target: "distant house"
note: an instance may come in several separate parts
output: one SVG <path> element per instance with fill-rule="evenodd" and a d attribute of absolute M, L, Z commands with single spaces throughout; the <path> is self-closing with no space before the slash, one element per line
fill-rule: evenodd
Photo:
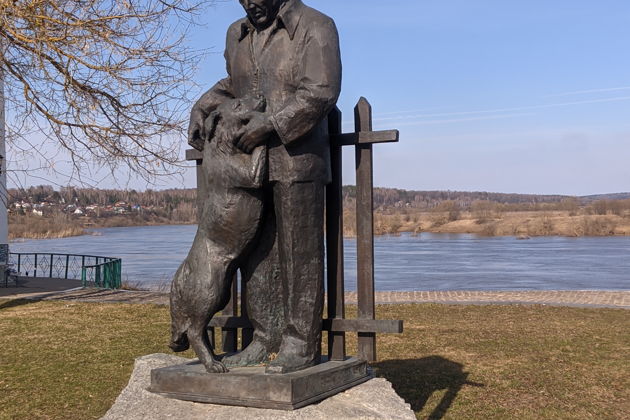
<path fill-rule="evenodd" d="M 84 213 L 80 208 L 76 208 L 78 209 L 74 210 L 73 214 L 78 215 L 83 215 Z"/>
<path fill-rule="evenodd" d="M 43 211 L 39 209 L 33 209 L 32 214 L 38 216 L 43 216 Z"/>

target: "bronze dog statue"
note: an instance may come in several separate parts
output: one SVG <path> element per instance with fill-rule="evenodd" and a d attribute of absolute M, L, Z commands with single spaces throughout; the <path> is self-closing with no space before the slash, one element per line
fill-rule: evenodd
<path fill-rule="evenodd" d="M 197 232 L 188 255 L 175 274 L 171 288 L 170 302 L 172 325 L 172 338 L 169 346 L 176 352 L 184 351 L 191 346 L 208 372 L 227 372 L 225 365 L 217 359 L 208 337 L 207 327 L 212 317 L 226 306 L 230 297 L 231 282 L 241 262 L 256 237 L 262 217 L 263 203 L 260 190 L 266 173 L 267 157 L 266 146 L 259 146 L 250 154 L 244 153 L 234 145 L 241 129 L 247 122 L 247 115 L 252 111 L 264 111 L 266 101 L 260 97 L 235 99 L 224 102 L 206 118 L 202 137 L 204 138 L 203 164 L 208 196 L 205 200 Z"/>

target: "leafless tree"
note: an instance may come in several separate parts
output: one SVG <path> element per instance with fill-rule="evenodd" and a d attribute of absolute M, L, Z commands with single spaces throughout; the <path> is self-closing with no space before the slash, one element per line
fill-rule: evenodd
<path fill-rule="evenodd" d="M 209 0 L 0 0 L 0 68 L 4 75 L 8 144 L 16 160 L 18 151 L 22 154 L 22 164 L 18 164 L 18 170 L 33 164 L 54 168 L 56 152 L 69 157 L 72 178 L 81 179 L 95 167 L 112 171 L 126 166 L 135 174 L 151 182 L 160 176 L 177 172 L 182 130 L 190 103 L 191 79 L 201 52 L 191 49 L 186 42 L 186 35 Z M 44 141 L 50 142 L 54 147 L 41 147 Z"/>

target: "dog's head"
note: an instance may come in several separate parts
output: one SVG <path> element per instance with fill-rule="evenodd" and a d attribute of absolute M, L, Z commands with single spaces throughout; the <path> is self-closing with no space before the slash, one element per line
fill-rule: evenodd
<path fill-rule="evenodd" d="M 249 122 L 249 114 L 252 112 L 264 112 L 266 107 L 266 102 L 265 98 L 261 96 L 253 97 L 248 96 L 243 98 L 237 98 L 228 100 L 219 105 L 204 121 L 204 138 L 207 142 L 213 139 L 217 133 L 217 130 L 220 125 L 222 134 L 231 137 L 235 136 L 241 128 Z"/>

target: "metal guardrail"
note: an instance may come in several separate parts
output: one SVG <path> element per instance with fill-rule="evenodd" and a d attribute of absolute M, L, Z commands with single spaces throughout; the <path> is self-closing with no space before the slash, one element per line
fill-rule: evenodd
<path fill-rule="evenodd" d="M 121 266 L 121 258 L 74 254 L 42 253 L 9 253 L 9 262 L 20 276 L 57 278 L 82 280 L 84 286 L 91 286 L 109 288 L 120 288 L 122 283 Z"/>
<path fill-rule="evenodd" d="M 111 289 L 117 289 L 121 287 L 121 259 L 116 258 L 99 264 L 87 266 L 83 266 L 82 269 L 81 279 L 84 287 L 88 286 L 88 278 L 97 287 L 101 287 Z"/>

